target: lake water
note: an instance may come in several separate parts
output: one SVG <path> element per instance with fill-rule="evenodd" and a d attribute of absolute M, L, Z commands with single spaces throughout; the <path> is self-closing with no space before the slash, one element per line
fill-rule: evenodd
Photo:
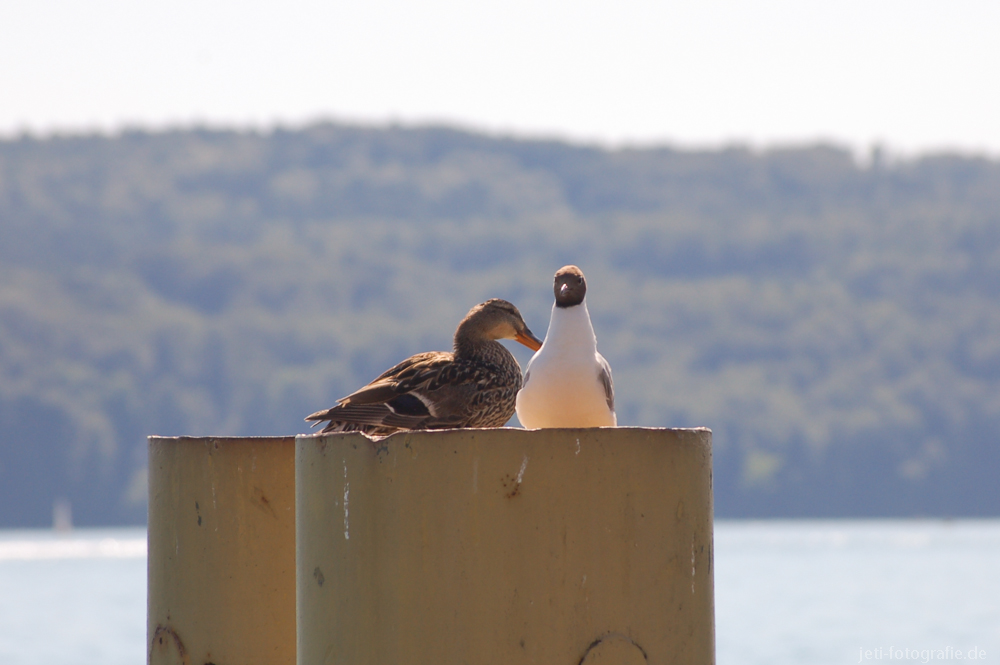
<path fill-rule="evenodd" d="M 853 663 L 966 661 L 971 649 L 979 662 L 1000 662 L 1000 520 L 916 521 L 721 521 L 716 522 L 715 557 L 717 658 L 719 665 L 839 665 Z M 37 531 L 0 531 L 0 663 L 6 665 L 132 665 L 145 662 L 145 531 L 141 529 L 78 530 L 65 534 Z"/>

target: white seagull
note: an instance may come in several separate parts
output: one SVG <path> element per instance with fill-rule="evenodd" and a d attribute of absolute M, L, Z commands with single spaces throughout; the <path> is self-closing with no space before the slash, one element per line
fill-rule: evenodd
<path fill-rule="evenodd" d="M 597 349 L 596 338 L 585 301 L 586 283 L 582 270 L 571 264 L 556 272 L 554 282 L 555 299 L 546 336 L 542 346 L 529 362 L 522 387 L 516 398 L 516 412 L 521 425 L 527 428 L 584 427 L 617 426 L 611 368 Z"/>

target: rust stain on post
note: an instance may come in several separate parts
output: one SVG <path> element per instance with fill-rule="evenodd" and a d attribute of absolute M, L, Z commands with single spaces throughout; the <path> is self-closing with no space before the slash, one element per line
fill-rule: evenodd
<path fill-rule="evenodd" d="M 178 663 L 182 665 L 190 665 L 190 660 L 185 647 L 179 635 L 170 626 L 157 625 L 152 637 L 148 654 L 148 661 L 162 663 Z M 154 659 L 154 652 L 157 657 Z"/>

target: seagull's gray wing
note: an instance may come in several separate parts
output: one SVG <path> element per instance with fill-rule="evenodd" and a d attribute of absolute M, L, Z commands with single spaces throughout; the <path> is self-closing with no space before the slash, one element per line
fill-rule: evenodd
<path fill-rule="evenodd" d="M 607 402 L 609 409 L 613 414 L 615 410 L 614 403 L 614 391 L 612 375 L 610 365 L 602 355 L 598 353 L 597 357 L 600 367 L 599 376 L 604 388 Z"/>

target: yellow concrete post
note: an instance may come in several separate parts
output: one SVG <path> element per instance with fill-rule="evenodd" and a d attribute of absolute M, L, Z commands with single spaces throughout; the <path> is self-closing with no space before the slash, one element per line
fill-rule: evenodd
<path fill-rule="evenodd" d="M 580 665 L 645 663 L 714 664 L 713 530 L 710 431 L 625 428 L 526 430 L 505 429 L 402 433 L 374 442 L 359 434 L 305 435 L 296 439 L 298 664 L 302 665 L 467 665 L 529 663 Z"/>
<path fill-rule="evenodd" d="M 149 487 L 147 643 L 149 664 L 291 664 L 295 662 L 295 526 L 294 437 L 225 438 L 149 437 Z"/>

